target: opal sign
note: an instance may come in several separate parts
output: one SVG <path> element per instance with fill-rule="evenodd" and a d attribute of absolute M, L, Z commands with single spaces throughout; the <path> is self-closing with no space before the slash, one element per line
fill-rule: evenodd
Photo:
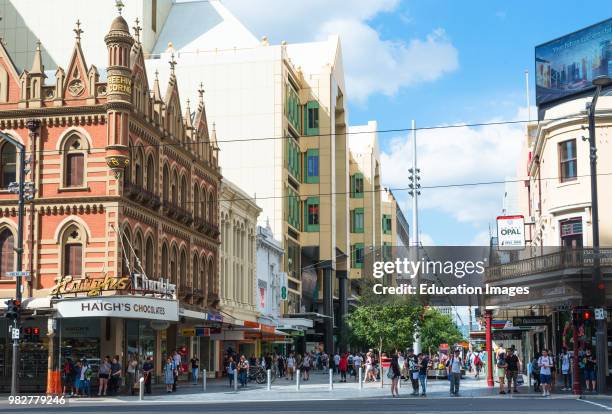
<path fill-rule="evenodd" d="M 497 229 L 498 247 L 501 249 L 519 249 L 525 247 L 524 225 L 524 217 L 519 215 L 514 216 L 497 216 Z"/>

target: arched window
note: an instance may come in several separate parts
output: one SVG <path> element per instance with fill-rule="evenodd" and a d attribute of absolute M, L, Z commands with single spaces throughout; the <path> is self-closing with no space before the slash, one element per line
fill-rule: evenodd
<path fill-rule="evenodd" d="M 16 147 L 10 143 L 5 141 L 1 144 L 0 151 L 0 170 L 1 188 L 8 188 L 11 182 L 16 182 Z"/>
<path fill-rule="evenodd" d="M 194 192 L 193 199 L 194 203 L 193 204 L 193 208 L 194 218 L 199 218 L 199 202 L 200 204 L 199 197 L 199 188 L 197 184 L 195 184 L 194 187 Z"/>
<path fill-rule="evenodd" d="M 144 267 L 144 260 L 143 240 L 141 232 L 137 232 L 133 246 L 130 248 L 134 250 L 134 261 L 133 265 L 136 273 L 141 273 L 141 267 Z M 140 266 L 136 265 L 140 262 Z"/>
<path fill-rule="evenodd" d="M 155 191 L 155 178 L 156 172 L 155 167 L 155 163 L 152 155 L 150 154 L 148 157 L 147 162 L 147 166 L 146 175 L 147 179 L 146 184 L 146 188 L 149 192 L 154 193 Z"/>
<path fill-rule="evenodd" d="M 169 191 L 170 185 L 169 170 L 167 164 L 165 164 L 163 168 L 163 174 L 162 181 L 163 179 L 162 187 L 163 185 L 162 192 L 162 197 L 164 201 L 168 201 L 169 199 Z"/>
<path fill-rule="evenodd" d="M 76 225 L 72 225 L 64 231 L 62 239 L 62 249 L 63 253 L 62 262 L 62 276 L 72 276 L 75 278 L 80 278 L 83 274 L 83 244 L 85 236 L 83 230 Z"/>
<path fill-rule="evenodd" d="M 215 218 L 216 208 L 216 200 L 213 192 L 211 191 L 209 192 L 208 201 L 208 219 L 210 224 L 215 224 L 216 222 Z"/>
<path fill-rule="evenodd" d="M 129 227 L 126 226 L 123 231 L 122 240 L 121 250 L 122 270 L 122 276 L 128 276 L 133 270 L 132 256 L 130 247 L 131 243 L 131 233 Z"/>
<path fill-rule="evenodd" d="M 178 177 L 176 171 L 175 172 L 174 170 L 172 179 L 171 196 L 171 200 L 174 205 L 178 205 Z"/>
<path fill-rule="evenodd" d="M 180 200 L 181 204 L 181 208 L 185 210 L 187 209 L 187 200 L 188 196 L 187 191 L 187 182 L 185 177 L 184 175 L 181 179 L 181 185 L 180 189 L 181 193 Z"/>
<path fill-rule="evenodd" d="M 199 277 L 201 285 L 201 288 L 204 294 L 205 294 L 206 296 L 208 287 L 206 277 L 206 261 L 205 257 L 202 257 L 200 263 L 200 272 Z"/>
<path fill-rule="evenodd" d="M 144 179 L 144 156 L 143 152 L 142 148 L 137 148 L 134 166 L 135 176 L 135 181 L 136 185 L 142 188 Z"/>
<path fill-rule="evenodd" d="M 153 241 L 152 237 L 148 237 L 146 242 L 145 255 L 145 270 L 147 278 L 154 278 L 154 259 L 155 255 Z"/>
<path fill-rule="evenodd" d="M 0 233 L 0 279 L 5 278 L 5 274 L 8 272 L 14 271 L 16 253 L 14 249 L 15 242 L 14 235 L 8 228 L 4 228 Z"/>
<path fill-rule="evenodd" d="M 213 259 L 212 258 L 208 260 L 207 279 L 207 287 L 209 295 L 213 295 L 217 294 L 217 291 L 215 281 L 214 267 L 213 263 Z"/>
<path fill-rule="evenodd" d="M 202 188 L 200 200 L 201 210 L 201 215 L 202 219 L 206 222 L 208 222 L 208 218 L 207 214 L 208 210 L 207 199 L 207 193 L 205 189 L 206 188 Z"/>
<path fill-rule="evenodd" d="M 182 250 L 180 254 L 180 281 L 179 283 L 181 287 L 185 287 L 188 286 L 187 281 L 187 258 L 186 254 L 184 250 Z"/>
<path fill-rule="evenodd" d="M 63 183 L 65 187 L 80 187 L 84 186 L 85 178 L 85 160 L 87 149 L 86 140 L 78 134 L 71 134 L 66 140 L 63 146 L 64 166 L 64 181 Z"/>
<path fill-rule="evenodd" d="M 176 284 L 177 280 L 177 269 L 178 253 L 175 245 L 172 250 L 170 262 L 170 272 L 169 279 L 170 279 L 172 283 Z"/>
<path fill-rule="evenodd" d="M 134 160 L 134 150 L 133 146 L 131 142 L 129 142 L 128 147 L 128 155 L 129 163 L 125 169 L 124 170 L 123 175 L 124 185 L 131 183 L 132 177 L 132 168 Z"/>
<path fill-rule="evenodd" d="M 198 258 L 196 254 L 193 255 L 193 256 L 191 273 L 193 281 L 193 288 L 195 289 L 199 289 L 200 284 L 199 279 L 199 263 Z"/>
<path fill-rule="evenodd" d="M 168 269 L 169 256 L 167 243 L 166 245 L 165 241 L 162 246 L 162 255 L 161 262 L 160 277 L 167 279 L 168 279 L 169 276 Z"/>

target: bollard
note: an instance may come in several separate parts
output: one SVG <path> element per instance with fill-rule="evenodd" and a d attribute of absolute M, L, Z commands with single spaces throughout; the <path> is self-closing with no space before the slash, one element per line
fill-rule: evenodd
<path fill-rule="evenodd" d="M 381 388 L 384 388 L 384 377 L 385 371 L 384 373 L 384 368 L 381 362 L 380 369 Z"/>
<path fill-rule="evenodd" d="M 359 387 L 360 390 L 363 389 L 362 371 L 362 367 L 360 366 L 358 371 Z"/>
<path fill-rule="evenodd" d="M 141 377 L 139 379 L 139 401 L 142 401 L 144 397 L 144 379 L 145 378 Z"/>
<path fill-rule="evenodd" d="M 333 369 L 330 368 L 329 371 L 329 389 L 330 391 L 333 390 Z"/>
<path fill-rule="evenodd" d="M 296 372 L 296 390 L 299 391 L 300 389 L 300 372 L 299 368 Z"/>
<path fill-rule="evenodd" d="M 203 389 L 204 393 L 206 391 L 207 383 L 207 376 L 206 369 L 203 369 L 202 372 L 203 385 Z"/>
<path fill-rule="evenodd" d="M 234 377 L 234 391 L 237 391 L 238 389 L 238 370 L 239 369 L 235 368 L 233 373 Z"/>
<path fill-rule="evenodd" d="M 270 391 L 271 389 L 271 371 L 269 368 L 267 371 L 267 390 Z"/>

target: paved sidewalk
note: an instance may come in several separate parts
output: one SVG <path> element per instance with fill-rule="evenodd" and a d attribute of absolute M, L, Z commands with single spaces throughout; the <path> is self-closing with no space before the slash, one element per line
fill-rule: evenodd
<path fill-rule="evenodd" d="M 173 393 L 166 393 L 164 386 L 154 386 L 153 395 L 145 395 L 146 401 L 205 402 L 237 402 L 260 401 L 288 401 L 367 398 L 372 397 L 390 397 L 390 380 L 386 379 L 382 388 L 380 381 L 373 383 L 365 383 L 362 390 L 353 378 L 346 383 L 339 383 L 339 376 L 334 375 L 333 389 L 329 390 L 328 373 L 313 372 L 309 381 L 301 381 L 299 392 L 296 388 L 296 384 L 283 378 L 277 378 L 272 384 L 272 389 L 268 391 L 265 384 L 261 385 L 251 383 L 245 388 L 239 388 L 237 392 L 230 388 L 227 379 L 209 379 L 207 383 L 207 391 L 203 391 L 202 382 L 197 386 L 189 384 L 179 384 L 177 392 Z M 475 380 L 471 375 L 461 381 L 460 392 L 460 398 L 493 398 L 502 399 L 532 397 L 545 398 L 541 394 L 530 391 L 527 385 L 520 387 L 518 394 L 499 395 L 497 385 L 493 388 L 486 386 L 486 379 Z M 429 399 L 452 398 L 449 393 L 449 383 L 446 379 L 436 380 L 429 379 L 427 386 L 427 397 L 411 397 L 412 389 L 410 383 L 402 381 L 400 387 L 400 396 L 406 398 Z M 115 402 L 137 401 L 139 397 L 125 396 L 100 398 L 98 397 L 88 398 L 71 399 L 72 402 L 95 402 L 106 401 L 110 403 Z M 570 392 L 556 393 L 547 398 L 558 399 L 562 398 L 573 399 L 578 398 Z M 601 398 L 610 398 L 609 395 Z"/>

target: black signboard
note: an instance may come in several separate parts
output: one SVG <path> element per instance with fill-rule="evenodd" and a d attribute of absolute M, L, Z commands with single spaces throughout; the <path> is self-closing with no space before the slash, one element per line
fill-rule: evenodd
<path fill-rule="evenodd" d="M 513 317 L 513 327 L 528 326 L 538 326 L 547 325 L 550 321 L 549 316 L 525 316 L 521 317 Z"/>

